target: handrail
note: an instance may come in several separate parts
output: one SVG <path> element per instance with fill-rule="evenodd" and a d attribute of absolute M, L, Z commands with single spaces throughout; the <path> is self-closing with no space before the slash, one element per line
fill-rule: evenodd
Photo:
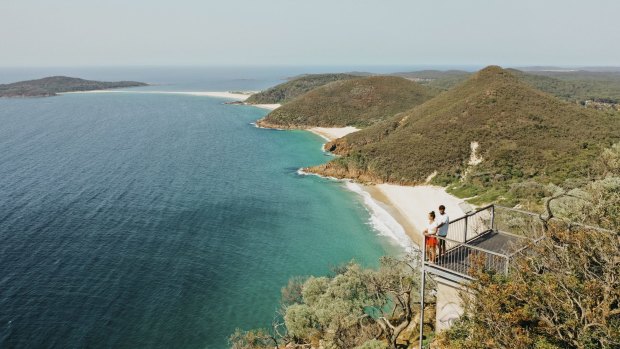
<path fill-rule="evenodd" d="M 529 238 L 525 236 L 512 233 L 510 233 L 505 231 L 497 230 L 493 230 L 499 234 L 507 235 L 513 237 L 523 239 L 529 239 Z"/>
<path fill-rule="evenodd" d="M 442 266 L 437 264 L 431 264 L 432 268 L 439 269 L 447 273 L 455 274 L 456 275 L 462 278 L 465 278 L 470 280 L 474 280 L 475 279 L 471 276 Z M 426 264 L 429 261 L 425 261 Z"/>
<path fill-rule="evenodd" d="M 510 258 L 521 252 L 529 247 L 528 245 L 525 245 L 511 253 L 507 255 Z M 545 236 L 542 236 L 533 240 L 532 241 L 534 244 L 539 242 L 545 238 Z"/>
<path fill-rule="evenodd" d="M 447 250 L 446 249 L 446 253 L 453 250 L 461 246 L 464 246 L 472 249 L 491 254 L 495 255 L 499 257 L 509 257 L 509 255 L 485 249 L 478 246 L 472 245 L 467 243 L 456 241 L 457 240 L 448 239 L 444 237 L 433 235 L 433 237 L 444 240 L 448 242 L 452 242 L 457 244 L 458 245 Z M 482 233 L 481 235 L 478 236 L 482 236 Z"/>
<path fill-rule="evenodd" d="M 541 215 L 531 212 L 499 205 L 491 204 L 466 214 L 454 220 L 449 222 L 450 226 L 448 236 L 430 235 L 443 242 L 447 248 L 444 254 L 436 260 L 439 264 L 432 263 L 426 256 L 426 240 L 422 246 L 423 256 L 423 264 L 437 269 L 437 272 L 444 271 L 452 273 L 456 276 L 468 276 L 469 270 L 463 269 L 474 267 L 468 259 L 471 254 L 482 253 L 485 257 L 485 267 L 500 271 L 507 274 L 514 257 L 528 248 L 546 238 L 543 230 L 535 223 L 545 223 L 540 220 Z M 491 232 L 513 238 L 517 241 L 521 241 L 515 246 L 503 252 L 498 252 L 471 244 L 477 239 L 486 236 Z M 617 233 L 611 230 L 577 223 L 567 223 L 572 227 L 591 229 L 608 233 Z M 524 229 L 524 234 L 517 234 L 503 230 L 501 228 L 513 228 Z M 504 215 L 511 212 L 525 215 L 526 217 L 515 215 Z M 525 240 L 531 241 L 525 244 Z M 557 219 L 565 223 L 562 219 Z M 500 209 L 499 213 L 496 209 Z"/>
<path fill-rule="evenodd" d="M 455 223 L 459 221 L 467 218 L 493 207 L 495 205 L 493 204 L 483 207 L 479 209 L 466 214 L 452 221 L 450 221 L 450 224 Z"/>

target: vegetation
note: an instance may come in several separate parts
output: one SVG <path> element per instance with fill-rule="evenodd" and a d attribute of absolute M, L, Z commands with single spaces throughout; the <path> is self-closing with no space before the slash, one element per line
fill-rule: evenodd
<path fill-rule="evenodd" d="M 140 82 L 129 81 L 109 82 L 96 81 L 60 76 L 53 77 L 48 77 L 36 80 L 32 80 L 0 85 L 0 97 L 39 97 L 54 96 L 58 93 L 69 92 L 99 90 L 104 89 L 121 88 L 143 86 L 148 85 Z"/>
<path fill-rule="evenodd" d="M 437 88 L 441 90 L 447 90 L 466 80 L 471 74 L 471 73 L 465 71 L 455 70 L 442 71 L 434 70 L 422 70 L 424 71 L 407 72 L 395 73 L 391 75 L 403 77 L 427 86 Z"/>
<path fill-rule="evenodd" d="M 533 88 L 509 71 L 493 66 L 482 70 L 463 83 L 417 107 L 360 131 L 329 143 L 327 148 L 341 156 L 327 164 L 311 168 L 310 171 L 336 177 L 356 178 L 363 181 L 414 184 L 424 182 L 435 170 L 439 173 L 432 181 L 438 185 L 452 185 L 451 191 L 470 196 L 483 195 L 487 201 L 501 200 L 510 193 L 511 185 L 531 180 L 543 183 L 562 183 L 567 180 L 588 177 L 592 162 L 602 151 L 620 138 L 620 119 L 617 115 L 583 108 L 575 104 L 564 102 Z M 479 146 L 472 155 L 472 145 Z M 472 162 L 472 156 L 481 162 Z"/>
<path fill-rule="evenodd" d="M 514 69 L 507 69 L 512 73 L 535 88 L 553 95 L 564 100 L 585 105 L 587 101 L 597 103 L 612 104 L 611 109 L 619 110 L 620 98 L 620 71 L 588 71 L 582 70 L 578 71 L 528 70 L 523 71 Z M 397 73 L 392 75 L 404 77 L 425 85 L 443 90 L 448 90 L 463 82 L 473 74 L 468 72 L 455 70 L 441 71 L 428 70 L 424 71 Z"/>
<path fill-rule="evenodd" d="M 246 101 L 246 103 L 253 104 L 283 104 L 309 91 L 332 82 L 351 79 L 360 77 L 352 74 L 310 74 L 308 75 L 302 75 L 291 80 L 250 96 Z"/>
<path fill-rule="evenodd" d="M 620 104 L 620 72 L 588 72 L 584 71 L 570 72 L 557 72 L 535 71 L 522 72 L 518 70 L 510 69 L 512 73 L 519 77 L 524 81 L 536 88 L 567 101 L 579 103 L 584 105 L 586 101 L 591 101 L 603 103 L 616 104 Z"/>
<path fill-rule="evenodd" d="M 412 259 L 400 260 L 384 256 L 378 269 L 363 269 L 358 264 L 352 263 L 336 271 L 335 275 L 328 277 L 311 277 L 306 280 L 293 279 L 283 291 L 283 305 L 280 318 L 283 322 L 275 321 L 272 330 L 237 331 L 229 338 L 233 349 L 260 349 L 278 347 L 297 348 L 372 349 L 395 348 L 416 339 L 415 317 L 419 302 L 419 274 Z"/>
<path fill-rule="evenodd" d="M 590 183 L 582 188 L 548 198 L 549 208 L 547 219 L 556 213 L 567 215 L 574 219 L 579 218 L 588 223 L 597 223 L 609 230 L 563 223 L 557 220 L 550 220 L 546 238 L 533 244 L 517 257 L 508 275 L 496 275 L 480 272 L 471 286 L 471 294 L 464 295 L 465 313 L 457 323 L 447 331 L 440 334 L 437 341 L 440 347 L 453 348 L 620 348 L 620 251 L 620 220 L 618 215 L 620 207 L 620 172 L 614 175 L 610 173 L 604 178 Z"/>
<path fill-rule="evenodd" d="M 306 93 L 272 112 L 265 118 L 258 123 L 264 126 L 284 128 L 310 127 L 314 126 L 331 127 L 356 126 L 362 127 L 370 125 L 421 104 L 435 96 L 439 92 L 403 78 L 383 76 L 374 76 L 333 82 Z"/>
<path fill-rule="evenodd" d="M 431 333 L 433 324 L 425 324 L 426 342 L 433 341 L 430 347 L 475 349 L 479 348 L 556 349 L 616 348 L 620 346 L 620 183 L 620 142 L 603 151 L 590 166 L 594 174 L 581 185 L 569 190 L 555 186 L 545 186 L 547 195 L 544 199 L 547 213 L 532 219 L 544 221 L 545 236 L 511 258 L 511 269 L 507 275 L 494 273 L 479 267 L 467 292 L 462 294 L 465 313 L 449 330 L 436 334 Z M 398 261 L 392 258 L 384 258 L 379 270 L 363 269 L 356 264 L 350 264 L 328 277 L 293 278 L 282 292 L 282 322 L 275 321 L 272 330 L 237 331 L 231 338 L 232 349 L 298 348 L 416 348 L 418 293 L 417 260 Z M 528 229 L 537 224 L 513 217 L 505 221 Z M 583 224 L 596 224 L 599 228 Z"/>
<path fill-rule="evenodd" d="M 509 273 L 499 275 L 480 268 L 468 292 L 463 295 L 465 313 L 450 330 L 425 338 L 442 348 L 522 348 L 555 349 L 620 348 L 620 158 L 620 117 L 616 114 L 587 109 L 535 89 L 531 78 L 517 72 L 489 66 L 454 88 L 410 110 L 379 122 L 363 130 L 328 144 L 331 150 L 343 156 L 311 170 L 321 173 L 370 181 L 419 183 L 436 169 L 439 173 L 432 182 L 450 186 L 450 190 L 462 196 L 475 196 L 478 202 L 503 201 L 547 210 L 541 217 L 546 235 L 511 258 Z M 283 291 L 283 306 L 280 319 L 270 330 L 238 331 L 230 338 L 234 349 L 285 348 L 416 348 L 418 288 L 416 264 L 385 258 L 379 270 L 363 269 L 353 263 L 329 277 L 312 277 L 305 280 L 293 279 Z M 540 225 L 538 218 L 523 221 L 524 226 Z M 537 83 L 551 81 L 546 76 Z"/>

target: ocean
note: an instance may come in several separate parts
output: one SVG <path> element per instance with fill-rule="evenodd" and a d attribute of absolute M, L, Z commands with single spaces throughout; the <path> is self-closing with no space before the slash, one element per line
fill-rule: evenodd
<path fill-rule="evenodd" d="M 351 184 L 298 173 L 299 168 L 326 162 L 331 157 L 320 149 L 324 139 L 305 131 L 280 131 L 255 128 L 252 123 L 269 112 L 255 107 L 223 104 L 226 100 L 202 96 L 139 93 L 91 93 L 27 99 L 0 99 L 0 348 L 227 348 L 227 338 L 236 328 L 247 329 L 269 326 L 279 303 L 280 290 L 292 276 L 329 274 L 331 268 L 353 260 L 372 267 L 381 255 L 402 253 L 403 248 L 377 216 L 363 195 Z M 310 70 L 302 68 L 238 69 L 100 69 L 64 71 L 46 69 L 45 76 L 56 73 L 104 80 L 131 79 L 158 84 L 140 90 L 200 91 L 258 90 L 276 84 L 286 77 Z M 43 76 L 42 71 L 0 69 L 0 83 Z"/>

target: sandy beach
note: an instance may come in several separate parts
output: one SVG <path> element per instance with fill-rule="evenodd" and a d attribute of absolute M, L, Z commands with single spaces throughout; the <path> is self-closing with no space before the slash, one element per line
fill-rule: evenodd
<path fill-rule="evenodd" d="M 92 91 L 87 91 L 65 92 L 60 94 L 90 93 L 121 93 L 144 94 L 172 94 L 181 95 L 204 96 L 222 98 L 234 99 L 240 101 L 244 101 L 251 96 L 254 92 L 241 93 L 225 92 L 194 91 L 149 91 L 127 90 L 94 90 Z"/>
<path fill-rule="evenodd" d="M 407 235 L 416 245 L 420 246 L 423 240 L 422 232 L 425 228 L 428 222 L 427 215 L 431 210 L 438 211 L 438 206 L 442 204 L 446 207 L 446 211 L 451 219 L 456 219 L 466 214 L 460 206 L 463 200 L 449 194 L 442 187 L 426 185 L 416 186 L 405 186 L 390 184 L 379 184 L 377 185 L 364 186 L 364 190 L 369 193 L 374 200 L 381 203 L 393 217 L 404 229 Z"/>
<path fill-rule="evenodd" d="M 329 141 L 346 136 L 346 135 L 360 130 L 355 127 L 349 126 L 347 127 L 337 128 L 333 128 L 317 127 L 309 128 L 308 131 L 312 132 L 320 136 Z"/>
<path fill-rule="evenodd" d="M 245 104 L 248 105 L 269 110 L 274 110 L 280 107 L 282 105 L 280 104 Z"/>
<path fill-rule="evenodd" d="M 202 96 L 231 99 L 241 102 L 243 102 L 249 98 L 253 94 L 257 92 L 253 91 L 249 91 L 241 93 L 216 91 L 144 91 L 122 90 L 95 90 L 91 91 L 83 91 L 59 93 L 60 94 L 90 93 L 123 93 L 146 94 L 172 94 L 181 95 Z M 274 110 L 280 107 L 282 104 L 253 104 L 241 103 L 243 104 L 269 110 Z"/>
<path fill-rule="evenodd" d="M 372 216 L 373 224 L 380 230 L 389 229 L 393 238 L 406 247 L 407 243 L 402 241 L 404 233 L 416 246 L 421 246 L 423 239 L 422 232 L 426 227 L 428 221 L 427 216 L 430 211 L 438 211 L 438 206 L 443 204 L 450 218 L 455 219 L 466 214 L 461 206 L 468 206 L 463 200 L 447 193 L 443 187 L 429 185 L 411 186 L 406 186 L 391 184 L 361 185 L 348 182 L 347 188 L 361 195 Z M 354 127 L 334 128 L 314 127 L 307 130 L 321 136 L 328 141 L 342 137 L 360 130 Z"/>

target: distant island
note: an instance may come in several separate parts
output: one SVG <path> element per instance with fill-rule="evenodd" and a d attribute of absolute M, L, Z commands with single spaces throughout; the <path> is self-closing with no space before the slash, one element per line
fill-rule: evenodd
<path fill-rule="evenodd" d="M 7 84 L 0 84 L 0 97 L 44 97 L 55 96 L 59 93 L 100 90 L 107 89 L 145 86 L 149 85 L 141 82 L 129 81 L 105 82 L 99 81 L 87 80 L 63 76 L 55 76 L 34 80 L 23 81 Z"/>

